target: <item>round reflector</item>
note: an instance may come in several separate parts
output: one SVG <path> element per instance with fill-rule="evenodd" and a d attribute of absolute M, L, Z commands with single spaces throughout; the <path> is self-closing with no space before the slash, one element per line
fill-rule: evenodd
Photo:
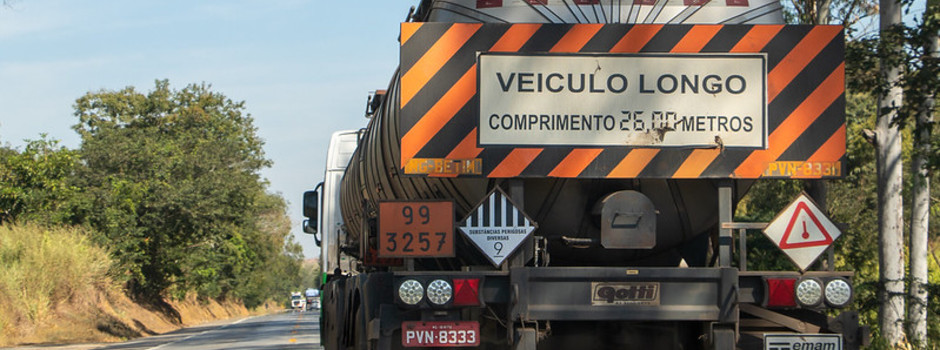
<path fill-rule="evenodd" d="M 851 286 L 847 280 L 840 278 L 836 278 L 827 282 L 825 288 L 825 298 L 826 302 L 830 307 L 839 308 L 846 306 L 851 299 L 852 294 L 852 290 Z"/>
<path fill-rule="evenodd" d="M 453 295 L 453 289 L 451 285 L 446 280 L 438 279 L 431 282 L 428 286 L 427 290 L 427 294 L 429 301 L 433 303 L 438 305 L 442 305 L 450 301 Z"/>
<path fill-rule="evenodd" d="M 801 306 L 808 307 L 813 307 L 818 305 L 821 303 L 823 296 L 823 289 L 819 280 L 812 278 L 807 278 L 799 281 L 796 287 L 796 299 Z"/>
<path fill-rule="evenodd" d="M 416 280 L 410 279 L 403 282 L 399 287 L 398 292 L 400 300 L 406 304 L 410 305 L 414 305 L 420 302 L 424 295 L 424 290 L 422 284 Z"/>

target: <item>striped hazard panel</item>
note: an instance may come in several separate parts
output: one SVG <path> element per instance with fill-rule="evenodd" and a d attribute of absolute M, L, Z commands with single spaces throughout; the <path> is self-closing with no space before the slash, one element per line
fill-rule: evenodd
<path fill-rule="evenodd" d="M 445 176 L 607 178 L 830 178 L 842 176 L 845 148 L 844 39 L 841 26 L 765 25 L 533 24 L 405 23 L 401 30 L 399 113 L 402 170 L 407 175 Z"/>

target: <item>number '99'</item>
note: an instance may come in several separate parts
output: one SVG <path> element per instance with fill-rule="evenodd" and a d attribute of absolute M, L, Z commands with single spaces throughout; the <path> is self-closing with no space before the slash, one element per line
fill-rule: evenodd
<path fill-rule="evenodd" d="M 414 216 L 414 209 L 410 206 L 407 205 L 402 208 L 402 215 L 405 220 L 405 224 L 408 225 L 413 224 L 415 219 Z M 430 216 L 429 207 L 423 205 L 418 208 L 418 215 L 420 220 L 420 224 L 428 224 L 430 221 Z"/>

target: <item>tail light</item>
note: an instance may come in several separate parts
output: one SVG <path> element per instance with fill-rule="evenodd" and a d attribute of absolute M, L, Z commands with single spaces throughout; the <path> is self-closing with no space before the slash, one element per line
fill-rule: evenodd
<path fill-rule="evenodd" d="M 771 278 L 769 277 L 765 279 L 766 285 L 765 306 L 772 308 L 792 308 L 797 306 L 795 295 L 796 278 Z"/>
<path fill-rule="evenodd" d="M 458 279 L 453 279 L 454 291 L 455 289 L 453 305 L 458 306 L 477 306 L 481 304 L 480 300 L 479 289 L 480 279 L 475 278 L 467 279 Z"/>
<path fill-rule="evenodd" d="M 826 282 L 824 293 L 826 304 L 831 307 L 836 308 L 842 308 L 849 304 L 853 293 L 851 285 L 848 280 L 841 278 L 835 278 Z"/>
<path fill-rule="evenodd" d="M 824 305 L 831 308 L 841 308 L 847 306 L 851 301 L 853 294 L 853 289 L 850 282 L 846 278 L 840 277 L 804 277 L 800 278 L 788 277 L 765 277 L 765 291 L 764 306 L 770 308 L 818 308 Z"/>
<path fill-rule="evenodd" d="M 427 290 L 427 297 L 430 302 L 436 305 L 443 305 L 450 301 L 453 295 L 453 289 L 450 283 L 441 279 L 437 279 L 428 284 Z"/>
<path fill-rule="evenodd" d="M 398 291 L 398 298 L 404 303 L 408 305 L 415 305 L 424 299 L 424 287 L 419 281 L 412 279 L 403 281 L 399 286 Z"/>
<path fill-rule="evenodd" d="M 480 290 L 483 277 L 463 277 L 453 278 L 453 276 L 414 276 L 404 278 L 396 282 L 395 295 L 396 303 L 405 308 L 423 308 L 446 309 L 458 307 L 477 306 L 483 305 Z"/>
<path fill-rule="evenodd" d="M 823 286 L 821 280 L 814 278 L 802 278 L 797 284 L 795 290 L 796 301 L 803 307 L 815 307 L 819 306 L 823 299 Z"/>

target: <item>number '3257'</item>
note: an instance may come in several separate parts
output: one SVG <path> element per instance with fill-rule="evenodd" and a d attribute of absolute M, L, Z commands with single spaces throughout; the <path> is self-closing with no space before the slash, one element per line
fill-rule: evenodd
<path fill-rule="evenodd" d="M 393 232 L 386 232 L 386 240 L 385 249 L 390 252 L 395 252 L 399 251 L 407 253 L 414 252 L 416 249 L 422 252 L 429 252 L 433 246 L 435 251 L 439 251 L 445 246 L 447 233 L 443 232 L 416 232 L 418 233 L 406 232 L 401 233 Z"/>

